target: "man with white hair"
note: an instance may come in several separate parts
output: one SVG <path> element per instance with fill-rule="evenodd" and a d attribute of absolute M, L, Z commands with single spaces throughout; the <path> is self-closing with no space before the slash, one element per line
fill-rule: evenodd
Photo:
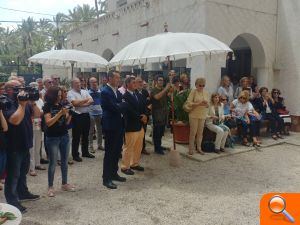
<path fill-rule="evenodd" d="M 37 78 L 36 81 L 37 85 L 38 83 L 38 89 L 40 93 L 44 88 L 43 81 L 43 79 L 41 78 Z"/>
<path fill-rule="evenodd" d="M 41 92 L 42 96 L 42 99 L 44 99 L 44 96 L 49 87 L 53 86 L 53 82 L 51 77 L 47 76 L 46 75 L 43 79 L 44 88 Z"/>
<path fill-rule="evenodd" d="M 52 80 L 53 86 L 59 86 L 60 84 L 60 77 L 57 75 L 53 75 L 51 76 Z"/>
<path fill-rule="evenodd" d="M 82 152 L 82 157 L 95 158 L 95 156 L 89 153 L 88 144 L 89 144 L 88 140 L 90 127 L 90 123 L 89 106 L 93 103 L 93 99 L 90 95 L 88 91 L 81 89 L 81 84 L 79 78 L 74 78 L 72 81 L 72 89 L 68 93 L 68 101 L 75 107 L 75 111 L 72 115 L 73 122 L 72 135 L 72 155 L 74 160 L 78 162 L 82 162 L 82 158 L 80 158 L 78 150 L 81 137 L 82 137 L 82 144 L 81 148 Z"/>

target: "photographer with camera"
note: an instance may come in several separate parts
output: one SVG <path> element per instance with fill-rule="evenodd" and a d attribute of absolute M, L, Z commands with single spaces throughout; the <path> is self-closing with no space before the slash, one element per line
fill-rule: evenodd
<path fill-rule="evenodd" d="M 62 184 L 61 188 L 65 191 L 73 191 L 75 190 L 74 186 L 67 183 L 68 164 L 69 144 L 69 138 L 67 126 L 71 120 L 71 116 L 68 109 L 62 106 L 61 102 L 62 92 L 60 88 L 53 86 L 48 89 L 45 95 L 45 104 L 43 108 L 46 126 L 45 134 L 46 136 L 45 144 L 49 151 L 49 158 L 48 181 L 48 197 L 55 197 L 55 191 L 53 185 L 54 175 L 58 157 L 58 152 L 60 152 L 61 160 L 61 164 Z"/>
<path fill-rule="evenodd" d="M 8 131 L 6 136 L 7 144 L 7 176 L 5 184 L 5 195 L 7 203 L 17 207 L 23 214 L 27 209 L 20 204 L 21 201 L 36 200 L 41 196 L 31 194 L 28 189 L 27 184 L 26 176 L 29 170 L 30 158 L 29 150 L 33 145 L 33 136 L 32 117 L 36 106 L 34 102 L 33 95 L 22 89 L 18 89 L 21 85 L 20 81 L 12 80 L 6 83 L 5 88 L 9 105 L 3 112 L 4 115 L 8 122 Z"/>

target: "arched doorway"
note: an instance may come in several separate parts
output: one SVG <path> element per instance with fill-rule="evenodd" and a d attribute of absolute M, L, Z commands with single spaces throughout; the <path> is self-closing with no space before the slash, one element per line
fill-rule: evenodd
<path fill-rule="evenodd" d="M 102 57 L 104 58 L 108 61 L 109 61 L 114 57 L 114 53 L 111 51 L 113 50 L 107 49 L 103 52 Z"/>
<path fill-rule="evenodd" d="M 263 68 L 265 65 L 265 53 L 262 45 L 259 39 L 255 36 L 251 34 L 246 33 L 239 35 L 231 42 L 230 46 L 234 53 L 229 53 L 227 57 L 226 64 L 226 69 L 224 72 L 230 77 L 234 84 L 237 84 L 241 77 L 253 75 L 255 77 L 257 77 L 259 68 Z"/>

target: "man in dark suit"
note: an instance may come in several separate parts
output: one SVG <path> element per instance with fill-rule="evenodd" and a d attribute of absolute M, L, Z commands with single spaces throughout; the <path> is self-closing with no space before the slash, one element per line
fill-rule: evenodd
<path fill-rule="evenodd" d="M 142 98 L 142 100 L 146 107 L 146 114 L 149 120 L 149 116 L 151 113 L 150 107 L 151 103 L 150 99 L 150 95 L 147 89 L 144 88 L 144 82 L 142 78 L 141 77 L 137 77 L 136 80 L 137 89 L 136 92 L 139 93 Z M 142 150 L 142 154 L 149 155 L 151 154 L 146 150 L 145 134 L 146 134 L 148 120 L 146 124 L 143 124 L 144 131 L 143 146 Z"/>
<path fill-rule="evenodd" d="M 144 133 L 143 124 L 147 124 L 147 116 L 145 115 L 146 109 L 145 105 L 142 99 L 142 96 L 136 92 L 136 84 L 135 77 L 130 77 L 125 80 L 125 82 L 127 89 L 123 97 L 126 105 L 125 128 L 125 141 L 123 149 L 123 153 L 121 171 L 127 175 L 132 175 L 135 173 L 131 170 L 144 171 L 144 168 L 139 165 L 141 153 L 143 145 L 143 141 Z"/>
<path fill-rule="evenodd" d="M 103 185 L 110 189 L 116 189 L 117 185 L 112 182 L 114 181 L 125 182 L 127 178 L 120 177 L 117 172 L 118 172 L 118 163 L 119 157 L 121 153 L 123 142 L 124 132 L 123 109 L 124 103 L 122 103 L 122 97 L 121 93 L 117 90 L 117 86 L 120 80 L 120 73 L 116 71 L 110 71 L 108 74 L 108 82 L 106 86 L 102 88 L 101 97 L 102 99 L 101 104 L 103 112 L 102 127 L 103 131 L 105 135 L 105 152 L 103 164 Z"/>

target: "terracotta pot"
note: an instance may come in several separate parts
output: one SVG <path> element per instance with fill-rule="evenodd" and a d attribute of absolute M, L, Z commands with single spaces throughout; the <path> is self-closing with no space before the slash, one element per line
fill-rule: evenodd
<path fill-rule="evenodd" d="M 175 123 L 173 127 L 174 136 L 175 138 L 175 142 L 181 144 L 188 144 L 189 142 L 189 138 L 190 128 L 189 124 L 179 123 Z"/>

